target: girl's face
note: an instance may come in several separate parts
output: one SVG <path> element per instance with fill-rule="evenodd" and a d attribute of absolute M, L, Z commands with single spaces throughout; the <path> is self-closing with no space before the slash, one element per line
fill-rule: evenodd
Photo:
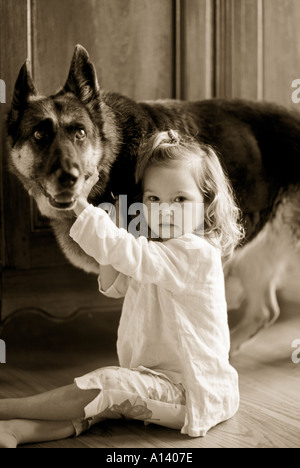
<path fill-rule="evenodd" d="M 143 195 L 144 215 L 153 233 L 162 240 L 166 240 L 179 237 L 187 233 L 193 232 L 204 223 L 204 199 L 191 172 L 184 163 L 180 162 L 167 164 L 169 166 L 153 165 L 146 168 L 143 180 Z"/>

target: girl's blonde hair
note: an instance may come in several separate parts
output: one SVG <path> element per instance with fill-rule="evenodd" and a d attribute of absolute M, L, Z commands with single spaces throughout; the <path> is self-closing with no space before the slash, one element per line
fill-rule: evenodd
<path fill-rule="evenodd" d="M 222 255 L 227 258 L 231 256 L 237 245 L 241 243 L 244 237 L 244 230 L 241 223 L 241 213 L 236 203 L 232 188 L 227 177 L 215 152 L 209 145 L 202 144 L 191 138 L 183 138 L 174 130 L 156 133 L 144 143 L 140 151 L 135 175 L 136 183 L 141 185 L 143 191 L 143 178 L 147 167 L 154 164 L 167 165 L 175 162 L 185 162 L 188 169 L 192 171 L 200 191 L 204 197 L 204 234 L 211 243 L 221 248 Z"/>

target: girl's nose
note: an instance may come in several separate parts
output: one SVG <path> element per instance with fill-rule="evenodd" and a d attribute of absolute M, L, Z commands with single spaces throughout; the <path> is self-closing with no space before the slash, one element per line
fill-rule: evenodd
<path fill-rule="evenodd" d="M 167 205 L 165 205 L 160 212 L 162 218 L 173 218 L 174 216 L 174 210 L 171 205 L 165 206 Z"/>

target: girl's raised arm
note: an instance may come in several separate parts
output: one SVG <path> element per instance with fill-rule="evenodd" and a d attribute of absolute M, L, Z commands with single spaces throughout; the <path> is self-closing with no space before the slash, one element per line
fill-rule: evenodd
<path fill-rule="evenodd" d="M 96 208 L 90 205 L 79 217 L 70 232 L 70 236 L 74 239 L 87 254 L 95 258 L 98 263 L 104 265 L 112 265 L 117 271 L 142 283 L 151 283 L 160 285 L 176 292 L 187 282 L 208 281 L 200 275 L 199 271 L 200 254 L 201 256 L 201 271 L 207 274 L 215 260 L 221 261 L 214 248 L 205 242 L 195 245 L 191 238 L 191 244 L 187 247 L 187 240 L 179 239 L 172 239 L 164 243 L 149 241 L 142 236 L 137 239 L 125 230 L 117 228 L 105 211 L 100 208 Z"/>

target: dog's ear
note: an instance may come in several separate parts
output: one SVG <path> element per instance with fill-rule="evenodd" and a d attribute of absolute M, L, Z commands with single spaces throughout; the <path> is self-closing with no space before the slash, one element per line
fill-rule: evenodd
<path fill-rule="evenodd" d="M 94 107 L 98 101 L 99 95 L 99 86 L 95 68 L 92 62 L 90 61 L 88 53 L 82 45 L 77 45 L 74 52 L 67 81 L 63 89 L 66 92 L 70 92 L 74 94 L 86 105 Z"/>
<path fill-rule="evenodd" d="M 21 68 L 18 77 L 16 81 L 12 99 L 10 113 L 10 120 L 14 123 L 17 119 L 20 111 L 24 106 L 30 96 L 34 96 L 38 94 L 32 79 L 30 68 L 30 63 L 27 59 Z"/>

